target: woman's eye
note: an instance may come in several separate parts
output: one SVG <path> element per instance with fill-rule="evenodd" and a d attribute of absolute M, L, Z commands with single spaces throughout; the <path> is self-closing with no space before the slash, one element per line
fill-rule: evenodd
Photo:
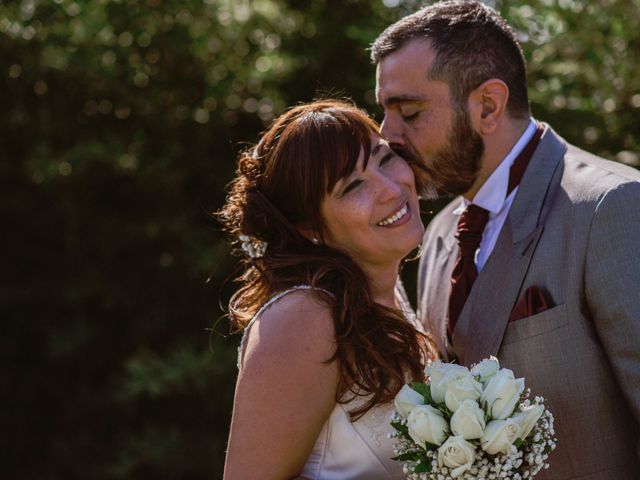
<path fill-rule="evenodd" d="M 344 189 L 342 193 L 343 197 L 345 195 L 357 187 L 362 183 L 362 180 L 355 180 L 351 182 L 344 188 Z"/>

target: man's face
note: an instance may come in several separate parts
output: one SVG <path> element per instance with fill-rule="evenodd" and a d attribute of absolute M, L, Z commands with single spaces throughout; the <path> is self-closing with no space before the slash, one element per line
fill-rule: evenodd
<path fill-rule="evenodd" d="M 429 80 L 428 74 L 435 59 L 435 53 L 428 41 L 418 39 L 412 41 L 397 51 L 383 58 L 377 68 L 377 83 L 376 92 L 378 103 L 383 107 L 385 116 L 382 125 L 382 133 L 392 148 L 413 165 L 427 193 L 449 196 L 463 194 L 471 189 L 479 173 L 484 146 L 482 138 L 471 126 L 465 104 L 454 110 L 449 88 L 445 82 Z"/>

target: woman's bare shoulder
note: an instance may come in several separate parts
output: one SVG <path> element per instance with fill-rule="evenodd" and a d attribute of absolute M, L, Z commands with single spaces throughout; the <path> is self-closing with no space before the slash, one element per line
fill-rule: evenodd
<path fill-rule="evenodd" d="M 247 334 L 245 353 L 245 364 L 254 356 L 286 355 L 291 359 L 303 356 L 315 361 L 324 361 L 333 354 L 335 347 L 334 322 L 330 306 L 310 289 L 298 289 L 287 293 L 275 301 L 256 318 L 254 323 Z"/>
<path fill-rule="evenodd" d="M 334 408 L 339 375 L 337 362 L 325 362 L 333 355 L 335 347 L 332 315 L 329 307 L 307 289 L 299 289 L 278 297 L 259 314 L 247 332 L 245 349 L 237 383 L 227 461 L 227 478 L 292 478 L 301 471 L 324 424 Z"/>

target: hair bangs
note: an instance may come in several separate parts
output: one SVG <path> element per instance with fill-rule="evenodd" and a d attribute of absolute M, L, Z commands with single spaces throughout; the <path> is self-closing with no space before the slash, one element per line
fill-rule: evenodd
<path fill-rule="evenodd" d="M 310 105 L 295 107 L 280 118 L 274 126 L 274 134 L 265 141 L 262 151 L 273 150 L 274 161 L 266 165 L 263 187 L 268 197 L 293 225 L 306 223 L 321 231 L 322 222 L 319 212 L 320 206 L 325 196 L 332 191 L 340 180 L 350 175 L 356 168 L 359 156 L 363 151 L 365 169 L 372 149 L 371 134 L 379 134 L 379 128 L 376 122 L 355 106 L 335 101 L 320 101 Z"/>
<path fill-rule="evenodd" d="M 334 123 L 335 130 L 325 152 L 322 164 L 324 183 L 324 193 L 330 193 L 334 189 L 336 184 L 342 179 L 350 175 L 356 168 L 361 152 L 364 153 L 363 170 L 367 167 L 368 162 L 371 152 L 371 137 L 372 133 L 378 133 L 374 126 L 363 123 L 361 118 L 353 118 L 348 112 L 339 112 L 340 120 Z"/>

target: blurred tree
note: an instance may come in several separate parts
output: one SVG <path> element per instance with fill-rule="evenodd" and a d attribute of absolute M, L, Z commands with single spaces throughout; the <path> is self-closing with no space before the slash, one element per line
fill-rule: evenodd
<path fill-rule="evenodd" d="M 0 165 L 1 270 L 0 297 L 5 328 L 0 347 L 5 370 L 0 380 L 4 393 L 3 479 L 220 478 L 233 392 L 237 337 L 224 338 L 228 328 L 221 308 L 233 287 L 228 281 L 235 262 L 209 213 L 223 203 L 225 185 L 232 177 L 239 142 L 256 140 L 260 131 L 287 106 L 313 98 L 320 92 L 349 96 L 375 113 L 374 71 L 365 48 L 385 26 L 417 7 L 418 1 L 383 0 L 144 0 L 20 0 L 0 4 L 0 131 L 3 153 Z M 640 90 L 639 52 L 640 1 L 533 0 L 527 3 L 506 1 L 496 4 L 520 32 L 530 66 L 531 95 L 535 116 L 552 124 L 567 139 L 590 150 L 633 165 L 638 165 Z"/>
<path fill-rule="evenodd" d="M 640 167 L 640 123 L 638 117 L 640 106 L 640 63 L 637 58 L 640 53 L 640 0 L 533 0 L 525 3 L 506 0 L 502 4 L 502 12 L 519 33 L 528 60 L 530 94 L 533 112 L 536 117 L 548 122 L 568 141 L 600 155 L 636 167 Z"/>

